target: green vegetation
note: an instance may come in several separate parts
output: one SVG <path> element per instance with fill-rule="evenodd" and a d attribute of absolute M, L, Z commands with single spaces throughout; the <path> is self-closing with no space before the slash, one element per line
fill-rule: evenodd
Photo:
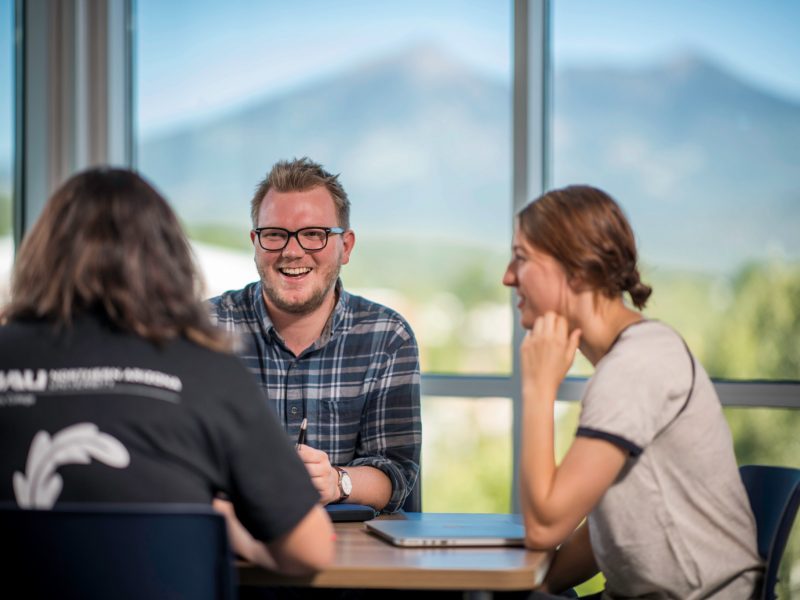
<path fill-rule="evenodd" d="M 719 317 L 726 303 L 729 293 L 725 278 L 707 274 L 644 267 L 643 278 L 654 290 L 644 312 L 650 318 L 661 320 L 680 332 L 693 352 L 705 363 L 708 348 L 710 328 Z"/>
<path fill-rule="evenodd" d="M 428 512 L 483 512 L 508 513 L 511 507 L 511 493 L 510 476 L 512 469 L 511 404 L 510 399 L 423 398 L 423 455 L 422 462 L 423 484 L 423 509 Z"/>
<path fill-rule="evenodd" d="M 465 305 L 474 305 L 481 302 L 507 302 L 509 297 L 507 289 L 502 286 L 501 279 L 511 251 L 504 246 L 478 244 L 461 240 L 386 237 L 358 236 L 351 260 L 343 272 L 349 284 L 359 287 L 387 287 L 400 290 L 421 299 L 446 289 L 457 296 Z"/>
<path fill-rule="evenodd" d="M 13 224 L 13 217 L 11 199 L 8 195 L 0 194 L 0 236 L 4 236 L 11 235 Z"/>
<path fill-rule="evenodd" d="M 714 325 L 713 350 L 705 358 L 711 372 L 722 378 L 753 379 L 800 379 L 800 267 L 781 264 L 754 265 L 742 269 L 733 282 L 733 299 L 728 309 Z"/>
<path fill-rule="evenodd" d="M 800 265 L 770 264 L 754 265 L 742 269 L 733 282 L 733 297 L 727 310 L 714 325 L 713 349 L 705 358 L 710 371 L 723 378 L 738 379 L 747 378 L 800 380 Z M 800 468 L 800 411 L 787 409 L 750 408 L 726 408 L 725 412 L 733 434 L 736 454 L 740 464 L 768 464 Z M 800 527 L 796 527 L 789 539 L 779 575 L 778 596 L 788 599 L 800 591 L 798 572 L 800 565 Z"/>
<path fill-rule="evenodd" d="M 342 276 L 347 288 L 384 302 L 399 310 L 412 325 L 420 343 L 422 368 L 426 372 L 454 373 L 508 374 L 511 368 L 510 343 L 513 317 L 510 304 L 510 293 L 500 282 L 508 260 L 509 250 L 502 246 L 479 245 L 458 240 L 436 239 L 406 239 L 360 236 L 349 264 L 343 269 Z M 381 297 L 381 290 L 390 290 L 391 294 L 385 299 Z"/>
<path fill-rule="evenodd" d="M 248 252 L 252 252 L 252 244 L 249 237 L 249 228 L 246 226 L 241 227 L 204 223 L 187 225 L 186 223 L 182 223 L 189 237 L 195 240 L 205 243 L 235 250 L 240 250 Z"/>

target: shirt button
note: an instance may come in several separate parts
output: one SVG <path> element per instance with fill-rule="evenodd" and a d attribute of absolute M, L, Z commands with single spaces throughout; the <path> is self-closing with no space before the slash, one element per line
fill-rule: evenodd
<path fill-rule="evenodd" d="M 297 415 L 298 412 L 298 408 L 296 406 L 292 406 L 290 410 L 290 414 L 293 416 Z"/>

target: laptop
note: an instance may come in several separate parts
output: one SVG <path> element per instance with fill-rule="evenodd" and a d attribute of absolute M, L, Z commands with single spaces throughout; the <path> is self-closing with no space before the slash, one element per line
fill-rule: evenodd
<path fill-rule="evenodd" d="M 524 528 L 520 514 L 428 513 L 406 513 L 402 519 L 382 520 L 374 520 L 365 523 L 366 529 L 394 545 L 404 547 L 420 547 L 435 546 L 446 547 L 469 546 L 524 546 Z"/>

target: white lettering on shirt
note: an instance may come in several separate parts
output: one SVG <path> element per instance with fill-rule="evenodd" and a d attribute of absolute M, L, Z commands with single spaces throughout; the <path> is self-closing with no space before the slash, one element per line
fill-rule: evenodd
<path fill-rule="evenodd" d="M 17 392 L 36 391 L 44 391 L 47 386 L 47 372 L 42 369 L 36 370 L 28 369 L 17 370 L 13 369 L 6 371 L 0 370 L 0 392 L 13 391 Z"/>
<path fill-rule="evenodd" d="M 20 369 L 0 370 L 0 393 L 51 392 L 72 392 L 109 390 L 120 384 L 137 385 L 161 389 L 176 394 L 182 392 L 182 382 L 179 377 L 150 369 L 131 367 L 92 367 L 90 368 L 40 369 Z"/>

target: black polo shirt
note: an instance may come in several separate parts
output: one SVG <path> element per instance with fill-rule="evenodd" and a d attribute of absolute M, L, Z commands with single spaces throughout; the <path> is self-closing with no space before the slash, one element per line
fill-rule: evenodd
<path fill-rule="evenodd" d="M 227 493 L 241 521 L 256 538 L 268 542 L 292 529 L 319 500 L 319 495 L 273 414 L 267 409 L 250 373 L 234 356 L 210 351 L 182 338 L 159 347 L 134 335 L 121 332 L 99 317 L 82 316 L 68 329 L 56 330 L 50 322 L 19 321 L 0 327 L 0 501 L 11 501 L 28 508 L 49 508 L 60 503 L 87 502 L 128 502 L 209 503 L 218 492 Z"/>

